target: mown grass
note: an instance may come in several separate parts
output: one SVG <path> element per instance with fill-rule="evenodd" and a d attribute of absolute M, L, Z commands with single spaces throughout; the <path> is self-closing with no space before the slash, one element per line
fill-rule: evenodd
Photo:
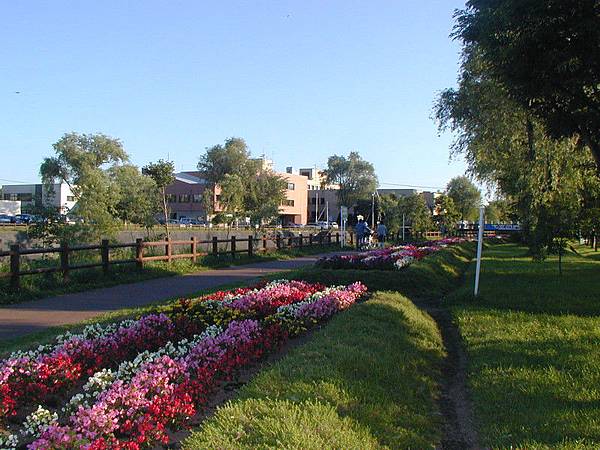
<path fill-rule="evenodd" d="M 437 300 L 442 295 L 456 288 L 458 280 L 464 272 L 476 249 L 476 243 L 468 242 L 452 246 L 426 257 L 399 271 L 363 270 L 344 270 L 324 269 L 316 267 L 305 267 L 296 272 L 291 273 L 285 276 L 299 278 L 313 282 L 320 282 L 328 285 L 333 284 L 349 284 L 360 280 L 372 290 L 384 290 L 397 291 L 414 300 Z"/>
<path fill-rule="evenodd" d="M 600 284 L 600 261 L 570 253 L 564 259 L 564 275 L 559 278 L 556 256 L 541 263 L 532 262 L 525 249 L 514 244 L 504 244 L 486 248 L 482 262 L 481 297 L 473 299 L 471 282 L 448 298 L 465 343 L 469 360 L 469 379 L 482 446 L 493 448 L 560 448 L 565 449 L 600 448 L 600 316 L 600 301 L 598 295 Z M 466 279 L 473 279 L 472 266 Z"/>
<path fill-rule="evenodd" d="M 213 269 L 239 265 L 287 259 L 339 250 L 339 246 L 331 245 L 286 249 L 263 254 L 255 254 L 252 258 L 245 254 L 239 254 L 233 259 L 230 254 L 224 254 L 217 256 L 210 255 L 198 258 L 195 264 L 190 260 L 175 260 L 169 263 L 165 262 L 155 262 L 147 263 L 142 270 L 134 264 L 112 266 L 109 275 L 104 275 L 100 269 L 94 269 L 74 270 L 70 272 L 68 281 L 62 280 L 62 274 L 58 272 L 46 274 L 25 276 L 21 277 L 21 287 L 18 291 L 10 290 L 8 278 L 0 278 L 0 304 L 10 304 L 68 293 L 76 292 L 163 277 L 173 276 Z M 30 262 L 31 268 L 44 267 L 56 267 L 60 264 L 55 260 L 39 260 Z M 93 262 L 97 262 L 97 254 L 88 258 L 84 256 L 71 264 L 79 264 Z M 5 263 L 0 271 L 7 271 L 8 267 Z"/>
<path fill-rule="evenodd" d="M 399 293 L 376 292 L 370 300 L 336 316 L 329 324 L 317 332 L 309 342 L 292 350 L 286 357 L 262 372 L 239 392 L 239 397 L 222 407 L 182 444 L 187 449 L 219 448 L 236 449 L 272 448 L 285 449 L 299 448 L 308 449 L 337 448 L 349 449 L 396 448 L 434 448 L 440 441 L 440 417 L 436 404 L 439 373 L 444 354 L 442 340 L 434 321 Z"/>

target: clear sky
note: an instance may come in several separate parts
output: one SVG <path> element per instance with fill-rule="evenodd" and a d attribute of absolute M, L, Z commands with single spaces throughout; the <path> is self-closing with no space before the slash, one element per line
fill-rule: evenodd
<path fill-rule="evenodd" d="M 460 45 L 450 40 L 453 10 L 464 6 L 464 1 L 450 0 L 329 1 L 325 0 L 274 1 L 174 1 L 170 0 L 34 1 L 1 1 L 0 13 L 0 179 L 36 182 L 41 159 L 52 154 L 51 144 L 67 132 L 101 132 L 121 139 L 134 164 L 140 165 L 169 156 L 178 169 L 193 170 L 204 149 L 234 135 L 245 138 L 254 156 L 264 153 L 274 159 L 277 168 L 324 166 L 328 156 L 356 150 L 366 159 L 374 163 L 380 182 L 443 187 L 451 177 L 464 173 L 463 161 L 449 162 L 450 135 L 439 136 L 429 115 L 437 92 L 456 83 Z"/>

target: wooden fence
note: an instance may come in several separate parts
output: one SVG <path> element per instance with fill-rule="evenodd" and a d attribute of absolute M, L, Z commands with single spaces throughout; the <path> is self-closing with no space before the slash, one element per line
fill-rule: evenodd
<path fill-rule="evenodd" d="M 290 248 L 298 248 L 336 244 L 340 244 L 340 234 L 322 233 L 305 235 L 301 234 L 287 237 L 278 235 L 273 238 L 265 236 L 257 237 L 250 235 L 246 238 L 239 238 L 233 235 L 228 239 L 220 239 L 216 236 L 209 240 L 199 240 L 192 236 L 190 240 L 170 240 L 150 242 L 145 242 L 141 239 L 136 239 L 136 243 L 112 244 L 107 240 L 103 240 L 100 245 L 83 245 L 71 247 L 65 244 L 54 248 L 45 248 L 23 249 L 18 244 L 10 246 L 10 251 L 0 252 L 0 257 L 10 257 L 10 268 L 8 272 L 0 272 L 0 278 L 10 278 L 10 285 L 12 289 L 19 289 L 21 276 L 57 272 L 61 272 L 64 281 L 68 281 L 70 272 L 74 270 L 97 268 L 101 267 L 105 275 L 110 273 L 110 267 L 114 265 L 127 264 L 135 264 L 141 269 L 146 262 L 157 261 L 165 261 L 170 262 L 176 259 L 189 259 L 194 262 L 200 257 L 208 255 L 221 255 L 228 254 L 235 258 L 235 254 L 245 253 L 251 257 L 256 253 L 265 253 L 269 251 Z M 45 255 L 46 254 L 59 254 L 59 265 L 52 267 L 45 267 L 21 270 L 21 256 Z M 100 261 L 96 262 L 70 265 L 70 256 L 75 252 L 82 251 L 99 251 Z M 134 250 L 135 257 L 127 259 L 111 259 L 111 249 L 130 248 Z M 150 248 L 164 248 L 164 254 L 158 255 L 145 255 L 145 250 Z M 224 250 L 219 248 L 219 244 L 227 244 Z M 274 242 L 274 247 L 268 246 L 268 241 Z M 238 248 L 239 243 L 245 243 L 244 248 Z M 183 253 L 179 252 L 183 248 L 187 248 L 187 252 Z M 201 245 L 206 246 L 207 250 L 201 251 Z"/>

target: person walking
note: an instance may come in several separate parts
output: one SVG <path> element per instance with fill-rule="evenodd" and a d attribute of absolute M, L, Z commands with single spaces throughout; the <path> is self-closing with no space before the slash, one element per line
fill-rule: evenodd
<path fill-rule="evenodd" d="M 385 242 L 387 235 L 388 231 L 386 226 L 382 221 L 378 223 L 376 231 L 378 240 L 379 247 L 382 248 L 385 246 Z"/>
<path fill-rule="evenodd" d="M 355 230 L 357 246 L 357 250 L 361 250 L 364 244 L 366 235 L 370 235 L 371 231 L 362 217 L 361 215 L 357 224 L 355 227 Z"/>

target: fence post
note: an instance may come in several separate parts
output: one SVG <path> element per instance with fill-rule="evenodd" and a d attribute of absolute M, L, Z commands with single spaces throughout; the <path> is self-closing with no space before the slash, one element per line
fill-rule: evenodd
<path fill-rule="evenodd" d="M 171 240 L 168 238 L 166 238 L 166 242 L 165 251 L 167 257 L 167 261 L 170 263 L 172 260 L 172 247 Z"/>
<path fill-rule="evenodd" d="M 267 235 L 263 234 L 262 239 L 262 247 L 265 254 L 267 250 L 267 241 L 266 236 Z"/>
<path fill-rule="evenodd" d="M 20 289 L 20 248 L 19 244 L 15 244 L 10 246 L 10 264 L 11 276 L 10 283 L 11 289 L 16 290 Z"/>
<path fill-rule="evenodd" d="M 107 275 L 109 271 L 109 240 L 105 239 L 104 238 L 101 242 L 101 253 L 102 267 L 104 275 Z"/>
<path fill-rule="evenodd" d="M 323 244 L 323 234 L 320 233 L 318 236 L 319 240 L 319 246 L 322 246 Z"/>
<path fill-rule="evenodd" d="M 141 238 L 137 238 L 136 241 L 136 255 L 137 267 L 139 268 L 143 268 L 143 239 Z"/>
<path fill-rule="evenodd" d="M 331 245 L 331 233 L 328 233 L 327 236 L 327 241 L 328 245 Z"/>
<path fill-rule="evenodd" d="M 313 244 L 313 235 L 311 232 L 309 235 L 309 246 L 312 246 Z"/>
<path fill-rule="evenodd" d="M 293 248 L 293 238 L 292 236 L 288 238 L 288 247 Z"/>
<path fill-rule="evenodd" d="M 63 281 L 68 281 L 69 277 L 69 246 L 66 242 L 61 244 L 60 251 L 60 255 L 61 269 L 63 276 Z"/>
<path fill-rule="evenodd" d="M 339 232 L 336 232 L 336 244 L 338 244 L 339 246 L 340 240 L 340 236 Z"/>
<path fill-rule="evenodd" d="M 281 237 L 278 233 L 277 235 L 276 238 L 276 244 L 277 250 L 280 250 L 281 248 Z"/>
<path fill-rule="evenodd" d="M 195 265 L 196 261 L 197 245 L 196 238 L 197 237 L 193 236 L 191 238 L 191 245 L 192 261 Z"/>
<path fill-rule="evenodd" d="M 248 238 L 248 255 L 251 259 L 253 256 L 253 243 L 254 239 L 252 235 L 249 235 Z"/>
<path fill-rule="evenodd" d="M 232 258 L 235 258 L 236 250 L 236 236 L 231 236 L 231 252 Z"/>
<path fill-rule="evenodd" d="M 219 255 L 218 254 L 218 238 L 217 236 L 213 236 L 212 239 L 212 254 L 215 256 Z"/>
<path fill-rule="evenodd" d="M 302 248 L 303 246 L 303 237 L 302 233 L 299 233 L 299 248 Z"/>

